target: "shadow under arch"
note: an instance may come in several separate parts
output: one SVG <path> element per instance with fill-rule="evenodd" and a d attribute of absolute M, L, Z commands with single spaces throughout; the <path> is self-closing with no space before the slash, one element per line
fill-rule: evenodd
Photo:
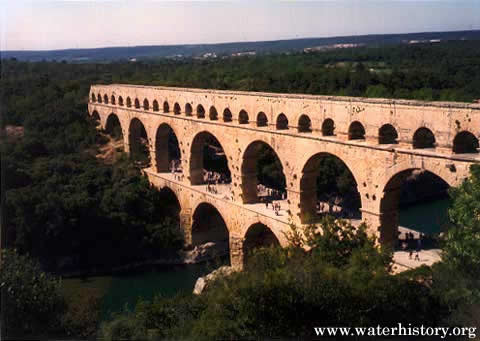
<path fill-rule="evenodd" d="M 269 194 L 264 192 L 262 195 L 262 199 L 270 201 L 277 200 L 281 198 L 286 199 L 287 195 L 286 186 L 286 178 L 283 170 L 283 166 L 278 155 L 272 147 L 264 141 L 258 140 L 250 143 L 244 151 L 241 169 L 242 179 L 242 193 L 243 203 L 248 204 L 256 203 L 260 202 L 260 190 L 258 185 L 261 184 Z"/>
<path fill-rule="evenodd" d="M 105 128 L 106 133 L 108 134 L 115 139 L 123 139 L 123 132 L 121 124 L 119 119 L 117 115 L 113 113 L 111 113 L 107 118 Z"/>
<path fill-rule="evenodd" d="M 192 141 L 189 164 L 190 164 L 190 181 L 191 185 L 199 185 L 207 183 L 206 172 L 213 172 L 219 174 L 222 183 L 231 183 L 231 171 L 230 171 L 227 158 L 223 148 L 218 139 L 211 133 L 207 131 L 202 131 L 196 135 Z"/>
<path fill-rule="evenodd" d="M 453 152 L 457 154 L 468 153 L 478 153 L 479 145 L 479 140 L 475 135 L 468 131 L 460 131 L 455 137 L 453 141 Z"/>
<path fill-rule="evenodd" d="M 175 192 L 170 188 L 164 185 L 159 192 L 162 204 L 162 206 L 158 208 L 161 212 L 159 214 L 164 217 L 170 217 L 178 226 L 180 229 L 180 219 L 181 205 L 179 200 Z"/>
<path fill-rule="evenodd" d="M 210 203 L 202 202 L 195 209 L 193 214 L 191 236 L 192 246 L 196 246 L 203 245 L 207 243 L 214 243 L 215 245 L 213 249 L 215 254 L 213 256 L 223 257 L 224 256 L 229 255 L 230 251 L 229 244 L 229 230 L 225 221 L 218 209 Z M 227 263 L 231 263 L 229 259 Z"/>
<path fill-rule="evenodd" d="M 150 166 L 149 142 L 146 130 L 143 123 L 137 118 L 133 118 L 130 122 L 129 129 L 129 146 L 130 158 L 134 161 L 136 165 L 142 168 Z"/>
<path fill-rule="evenodd" d="M 302 223 L 309 223 L 316 222 L 322 215 L 329 214 L 340 218 L 361 219 L 361 197 L 357 188 L 358 184 L 352 171 L 343 160 L 336 155 L 324 152 L 320 152 L 311 156 L 305 164 L 302 170 L 302 177 L 300 180 L 300 218 Z"/>
<path fill-rule="evenodd" d="M 398 230 L 400 218 L 400 208 L 405 207 L 411 207 L 415 205 L 428 203 L 440 199 L 448 198 L 448 192 L 449 186 L 448 182 L 439 175 L 431 171 L 418 168 L 409 168 L 401 171 L 393 175 L 386 184 L 383 191 L 383 196 L 380 202 L 381 221 L 379 230 L 381 243 L 396 246 L 398 239 Z M 434 221 L 436 217 L 429 216 L 428 219 Z"/>
<path fill-rule="evenodd" d="M 269 227 L 259 222 L 250 226 L 245 234 L 244 241 L 242 246 L 243 256 L 243 262 L 244 268 L 248 267 L 250 263 L 249 261 L 255 249 L 273 247 L 280 247 L 280 243 L 278 239 Z"/>
<path fill-rule="evenodd" d="M 155 144 L 155 153 L 157 172 L 162 173 L 169 172 L 173 170 L 176 171 L 180 166 L 181 154 L 178 139 L 176 133 L 170 125 L 166 123 L 162 123 L 157 129 L 156 133 Z"/>

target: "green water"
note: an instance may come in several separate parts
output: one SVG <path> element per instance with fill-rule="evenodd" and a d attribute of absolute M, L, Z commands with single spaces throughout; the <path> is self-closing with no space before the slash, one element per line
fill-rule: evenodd
<path fill-rule="evenodd" d="M 451 202 L 451 200 L 447 198 L 425 203 L 420 203 L 410 207 L 400 209 L 399 225 L 405 227 L 427 234 L 438 233 L 442 231 L 448 221 L 448 208 Z"/>
<path fill-rule="evenodd" d="M 146 271 L 134 273 L 111 277 L 110 285 L 102 301 L 102 319 L 104 320 L 109 318 L 112 312 L 120 312 L 124 310 L 125 305 L 132 311 L 139 298 L 150 300 L 155 296 L 160 294 L 166 297 L 170 297 L 180 292 L 192 292 L 197 278 L 205 275 L 213 270 L 212 265 L 205 263 L 200 264 L 196 264 L 176 266 L 160 266 L 152 268 Z"/>
<path fill-rule="evenodd" d="M 105 289 L 106 293 L 102 302 L 102 320 L 108 319 L 112 312 L 121 312 L 127 304 L 128 309 L 132 310 L 140 297 L 147 300 L 151 300 L 156 295 L 160 294 L 167 297 L 171 297 L 180 292 L 192 292 L 196 281 L 198 277 L 203 276 L 210 272 L 219 265 L 214 266 L 210 264 L 205 263 L 201 264 L 197 264 L 177 266 L 159 266 L 123 275 L 117 275 L 109 277 L 108 285 Z M 441 231 L 447 221 L 447 209 L 450 203 L 450 199 L 444 199 L 422 204 L 417 204 L 413 206 L 400 209 L 400 214 L 399 221 L 400 225 L 426 234 L 437 233 Z"/>

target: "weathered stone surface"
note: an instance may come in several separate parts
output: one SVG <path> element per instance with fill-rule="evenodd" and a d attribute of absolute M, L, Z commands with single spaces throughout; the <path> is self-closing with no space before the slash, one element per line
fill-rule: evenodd
<path fill-rule="evenodd" d="M 312 210 L 314 205 L 312 188 L 314 160 L 322 154 L 333 154 L 345 163 L 354 176 L 361 199 L 362 219 L 369 224 L 371 232 L 379 236 L 381 241 L 388 242 L 395 238 L 398 224 L 398 203 L 399 189 L 405 174 L 414 170 L 427 171 L 437 175 L 450 185 L 455 186 L 468 176 L 470 164 L 480 162 L 479 154 L 458 154 L 452 153 L 460 132 L 469 132 L 476 136 L 480 136 L 480 104 L 428 102 L 416 101 L 241 92 L 126 85 L 92 85 L 90 94 L 89 114 L 100 119 L 101 125 L 104 129 L 111 114 L 118 116 L 123 131 L 125 150 L 129 150 L 130 123 L 136 118 L 145 126 L 153 165 L 144 171 L 154 186 L 170 188 L 176 195 L 181 207 L 181 224 L 188 242 L 191 235 L 192 216 L 199 204 L 207 202 L 214 206 L 223 218 L 229 231 L 230 239 L 231 265 L 241 267 L 243 263 L 242 245 L 247 231 L 254 223 L 261 223 L 269 227 L 283 246 L 287 243 L 284 233 L 289 230 L 289 223 L 301 224 L 303 215 Z M 263 141 L 273 148 L 281 161 L 287 184 L 288 202 L 284 215 L 276 216 L 254 203 L 252 185 L 255 178 L 251 170 L 255 155 L 248 152 L 254 141 Z M 223 197 L 206 192 L 202 186 L 197 184 L 199 173 L 198 148 L 194 147 L 196 139 L 203 132 L 213 134 L 223 147 L 232 176 L 231 195 Z M 167 143 L 164 132 L 166 125 L 173 130 L 178 139 L 184 177 L 175 180 L 165 169 L 165 147 Z M 413 149 L 414 134 L 421 128 L 428 128 L 435 137 L 435 148 Z M 382 132 L 386 124 L 392 125 L 398 135 L 398 144 L 381 144 Z M 352 126 L 358 126 L 357 121 L 363 126 L 365 134 L 364 140 L 352 140 Z M 305 131 L 299 123 L 305 114 L 310 120 L 312 128 Z M 280 116 L 288 119 L 288 129 L 278 129 L 277 121 Z M 334 133 L 327 137 L 325 123 L 333 119 Z M 239 117 L 242 110 L 250 117 L 248 123 Z M 99 103 L 97 98 L 109 97 L 109 103 Z M 203 108 L 204 116 L 197 114 L 197 108 Z M 124 106 L 119 105 L 119 97 L 123 98 Z M 142 106 L 146 99 L 149 105 L 147 109 Z M 131 107 L 125 105 L 130 97 Z M 135 107 L 138 98 L 139 108 Z"/>
<path fill-rule="evenodd" d="M 193 292 L 193 294 L 199 295 L 200 294 L 204 291 L 211 282 L 219 278 L 220 277 L 228 276 L 235 272 L 236 270 L 235 268 L 228 266 L 223 266 L 203 277 L 199 277 L 196 282 Z"/>

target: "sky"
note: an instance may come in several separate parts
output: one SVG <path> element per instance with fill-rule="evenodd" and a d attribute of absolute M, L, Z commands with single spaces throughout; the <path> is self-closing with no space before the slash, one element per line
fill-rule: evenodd
<path fill-rule="evenodd" d="M 181 1 L 110 0 L 0 0 L 0 50 L 41 50 L 119 46 L 190 44 L 271 40 L 313 37 L 325 37 L 351 35 L 443 31 L 480 29 L 480 0 L 312 0 L 308 1 L 280 0 Z"/>

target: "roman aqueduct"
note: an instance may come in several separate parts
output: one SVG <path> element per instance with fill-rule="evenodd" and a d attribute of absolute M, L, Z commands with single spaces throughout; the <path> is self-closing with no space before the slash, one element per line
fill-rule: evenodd
<path fill-rule="evenodd" d="M 379 236 L 381 242 L 390 242 L 396 238 L 398 223 L 398 204 L 402 182 L 416 170 L 433 173 L 451 186 L 459 185 L 469 173 L 470 164 L 480 162 L 477 137 L 480 133 L 480 104 L 450 103 L 266 93 L 125 85 L 91 85 L 88 109 L 91 116 L 100 121 L 101 127 L 108 130 L 114 119 L 119 121 L 123 135 L 125 150 L 129 151 L 133 139 L 140 129 L 145 132 L 151 158 L 151 166 L 143 170 L 153 185 L 175 193 L 180 207 L 180 220 L 187 239 L 191 241 L 195 232 L 195 220 L 200 210 L 215 211 L 228 228 L 231 266 L 242 267 L 246 245 L 259 236 L 262 228 L 273 234 L 282 246 L 287 243 L 283 232 L 289 231 L 289 222 L 299 225 L 306 222 L 306 217 L 316 214 L 316 168 L 323 155 L 334 155 L 344 162 L 353 175 L 361 198 L 361 219 L 367 222 L 371 232 Z M 275 151 L 282 165 L 286 181 L 286 196 L 279 214 L 259 203 L 255 165 L 260 145 L 267 145 Z M 232 181 L 228 193 L 214 193 L 207 191 L 203 174 L 203 146 L 211 135 L 219 142 L 227 159 Z M 168 137 L 172 132 L 177 137 L 183 176 L 177 176 L 171 172 L 168 154 Z"/>

